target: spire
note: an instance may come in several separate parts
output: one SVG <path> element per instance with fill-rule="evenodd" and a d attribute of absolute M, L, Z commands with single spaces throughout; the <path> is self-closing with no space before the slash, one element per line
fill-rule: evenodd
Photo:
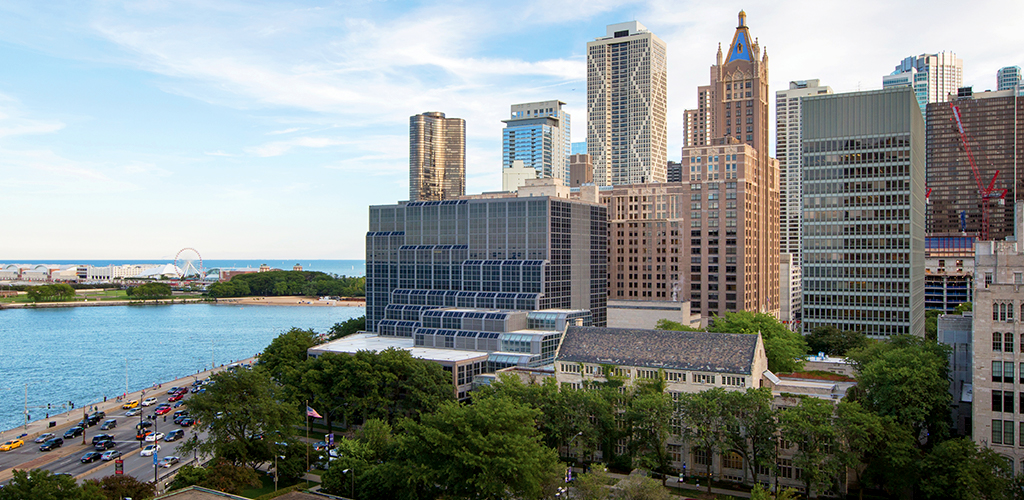
<path fill-rule="evenodd" d="M 720 66 L 722 65 L 723 55 L 721 44 L 720 42 L 718 45 L 717 58 L 716 57 L 717 62 L 717 65 Z"/>
<path fill-rule="evenodd" d="M 746 14 L 745 11 L 741 10 L 738 15 L 739 21 L 738 27 L 742 28 L 746 26 L 745 23 Z"/>
<path fill-rule="evenodd" d="M 730 45 L 727 58 L 727 63 L 737 60 L 753 61 L 757 58 L 756 51 L 756 44 L 751 46 L 749 30 L 746 24 L 746 15 L 744 11 L 740 11 L 739 16 L 739 25 L 736 29 L 732 43 Z"/>

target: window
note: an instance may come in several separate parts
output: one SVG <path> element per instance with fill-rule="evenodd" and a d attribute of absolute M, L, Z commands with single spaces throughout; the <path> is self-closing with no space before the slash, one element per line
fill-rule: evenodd
<path fill-rule="evenodd" d="M 1003 368 L 1004 368 L 1003 377 L 1004 381 L 1008 383 L 1012 383 L 1014 376 L 1014 362 L 1005 362 Z"/>
<path fill-rule="evenodd" d="M 992 420 L 992 440 L 991 438 L 993 444 L 1002 444 L 1003 434 L 1002 424 L 1002 420 Z"/>
<path fill-rule="evenodd" d="M 997 412 L 1002 412 L 1003 395 L 1003 391 L 993 390 L 992 393 L 992 411 Z"/>
<path fill-rule="evenodd" d="M 1003 333 L 1003 352 L 1007 352 L 1010 353 L 1014 352 L 1014 334 L 1010 332 Z"/>
<path fill-rule="evenodd" d="M 1004 391 L 1003 396 L 1003 411 L 1007 413 L 1014 413 L 1014 391 Z"/>
<path fill-rule="evenodd" d="M 1002 382 L 1003 371 L 1002 362 L 1000 361 L 992 361 L 992 382 Z M 1012 362 L 1011 365 L 1011 371 L 1012 369 Z"/>
<path fill-rule="evenodd" d="M 999 332 L 993 332 L 992 337 L 992 350 L 995 352 L 1002 352 L 1002 334 Z"/>
<path fill-rule="evenodd" d="M 727 468 L 736 469 L 743 469 L 743 461 L 741 456 L 735 451 L 731 451 L 722 458 L 722 463 L 723 467 Z"/>
<path fill-rule="evenodd" d="M 1003 430 L 1003 444 L 1009 446 L 1013 446 L 1015 441 L 1014 436 L 1014 421 L 1004 421 Z"/>

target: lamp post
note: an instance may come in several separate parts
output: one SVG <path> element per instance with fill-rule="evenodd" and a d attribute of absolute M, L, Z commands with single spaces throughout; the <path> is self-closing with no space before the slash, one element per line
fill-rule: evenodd
<path fill-rule="evenodd" d="M 350 484 L 351 484 L 350 494 L 351 500 L 355 500 L 354 493 L 354 489 L 355 473 L 353 468 L 349 468 L 342 471 L 343 474 L 347 474 L 350 472 L 352 473 L 351 480 Z"/>
<path fill-rule="evenodd" d="M 567 454 L 571 453 L 571 447 L 574 440 L 583 435 L 582 430 L 572 437 L 569 441 L 567 445 Z M 572 466 L 570 466 L 569 471 L 566 478 L 566 482 L 570 481 L 572 477 L 572 468 L 575 466 L 576 458 L 571 456 L 572 460 L 573 458 Z"/>

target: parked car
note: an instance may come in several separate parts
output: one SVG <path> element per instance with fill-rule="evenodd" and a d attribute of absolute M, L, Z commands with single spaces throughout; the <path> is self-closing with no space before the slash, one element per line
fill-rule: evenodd
<path fill-rule="evenodd" d="M 90 451 L 83 455 L 81 459 L 81 463 L 90 463 L 101 459 L 101 453 L 94 451 Z"/>
<path fill-rule="evenodd" d="M 101 456 L 101 460 L 106 461 L 113 460 L 121 456 L 121 452 L 115 449 L 111 449 L 104 452 Z"/>
<path fill-rule="evenodd" d="M 116 442 L 110 438 L 105 440 L 99 441 L 94 443 L 94 449 L 99 451 L 103 451 L 117 447 L 116 446 Z"/>
<path fill-rule="evenodd" d="M 160 450 L 160 446 L 157 444 L 149 444 L 144 447 L 140 452 L 140 456 L 152 456 L 156 452 Z"/>
<path fill-rule="evenodd" d="M 180 458 L 176 456 L 167 456 L 159 460 L 159 466 L 163 468 L 169 468 L 176 464 L 180 461 Z"/>
<path fill-rule="evenodd" d="M 53 437 L 43 443 L 40 447 L 40 451 L 49 451 L 58 447 L 62 446 L 63 442 L 63 439 L 59 437 Z"/>
<path fill-rule="evenodd" d="M 184 434 L 184 430 L 180 429 L 176 429 L 168 433 L 165 438 L 165 442 L 171 442 L 183 438 Z"/>
<path fill-rule="evenodd" d="M 65 432 L 63 436 L 65 439 L 69 439 L 74 438 L 80 436 L 84 433 L 85 429 L 79 426 L 77 426 L 69 429 Z"/>
<path fill-rule="evenodd" d="M 122 405 L 122 409 L 127 409 L 125 410 L 137 408 L 140 402 L 137 400 L 129 400 Z"/>
<path fill-rule="evenodd" d="M 42 443 L 52 438 L 56 437 L 56 435 L 52 433 L 44 433 L 39 436 L 35 439 L 35 443 Z"/>
<path fill-rule="evenodd" d="M 12 439 L 14 440 L 9 440 L 0 445 L 0 451 L 10 451 L 23 446 L 24 442 L 22 439 Z"/>
<path fill-rule="evenodd" d="M 141 403 L 141 406 L 146 407 L 151 406 L 157 403 L 158 399 L 151 397 L 146 399 Z"/>
<path fill-rule="evenodd" d="M 117 421 L 114 419 L 109 419 L 104 421 L 100 427 L 100 430 L 109 430 L 115 428 L 117 425 Z"/>
<path fill-rule="evenodd" d="M 107 434 L 99 434 L 95 436 L 94 436 L 91 442 L 94 446 L 97 442 L 103 441 L 116 439 L 114 437 L 114 436 Z"/>

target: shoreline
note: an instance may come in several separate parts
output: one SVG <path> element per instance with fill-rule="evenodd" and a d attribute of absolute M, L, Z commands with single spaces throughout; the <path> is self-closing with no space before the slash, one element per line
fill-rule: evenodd
<path fill-rule="evenodd" d="M 142 301 L 134 300 L 83 301 L 65 302 L 22 303 L 0 304 L 0 310 L 7 309 L 35 309 L 81 307 L 124 306 L 141 306 L 187 304 L 236 305 L 321 307 L 365 307 L 365 299 L 355 298 L 343 298 L 339 300 L 322 300 L 318 298 L 299 296 L 276 296 L 274 297 L 238 297 L 217 299 L 195 298 L 181 298 L 159 299 Z"/>
<path fill-rule="evenodd" d="M 0 440 L 23 436 L 27 446 L 35 445 L 30 441 L 44 432 L 61 433 L 77 423 L 82 417 L 81 412 L 92 412 L 93 408 L 110 414 L 121 410 L 122 402 L 133 399 L 141 401 L 146 393 L 163 393 L 165 383 L 168 388 L 178 385 L 190 385 L 194 380 L 209 378 L 212 374 L 220 372 L 235 364 L 253 364 L 258 358 L 254 356 L 242 360 L 232 361 L 213 368 L 182 376 L 175 379 L 130 392 L 119 402 L 116 397 L 79 406 L 59 414 L 52 414 L 45 418 L 31 421 L 27 424 L 0 431 Z M 0 482 L 6 481 L 13 477 L 13 471 L 35 468 L 65 456 L 83 451 L 79 446 L 62 446 L 52 451 L 8 468 L 0 469 Z M 55 424 L 52 428 L 49 423 Z"/>

